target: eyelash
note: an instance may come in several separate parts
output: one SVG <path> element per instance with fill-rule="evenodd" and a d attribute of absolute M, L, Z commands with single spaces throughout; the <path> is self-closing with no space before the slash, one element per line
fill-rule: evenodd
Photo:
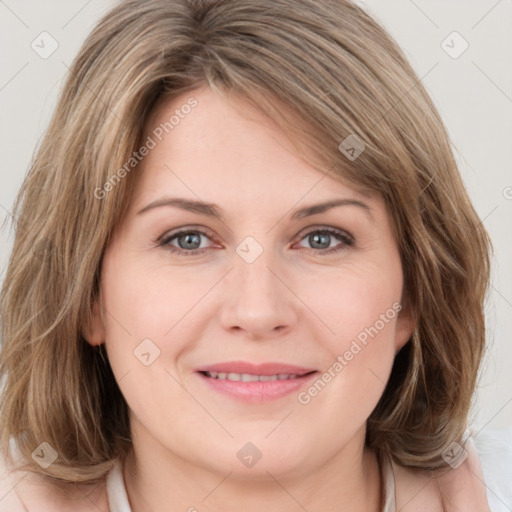
<path fill-rule="evenodd" d="M 191 256 L 203 254 L 208 248 L 188 250 L 181 249 L 174 246 L 170 245 L 171 241 L 183 235 L 192 233 L 204 235 L 209 238 L 213 238 L 211 233 L 202 229 L 188 228 L 180 231 L 159 237 L 156 242 L 158 246 L 178 255 Z M 298 241 L 301 241 L 312 234 L 318 233 L 331 235 L 341 240 L 342 247 L 335 247 L 328 249 L 315 249 L 303 248 L 314 253 L 329 254 L 340 252 L 354 245 L 354 238 L 346 232 L 331 228 L 322 228 L 309 231 L 300 237 Z"/>

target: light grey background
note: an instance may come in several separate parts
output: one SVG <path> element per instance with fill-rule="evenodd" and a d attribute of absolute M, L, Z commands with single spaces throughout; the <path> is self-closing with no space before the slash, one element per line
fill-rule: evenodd
<path fill-rule="evenodd" d="M 487 306 L 488 350 L 474 408 L 474 426 L 478 429 L 512 427 L 512 235 L 512 0 L 367 0 L 358 2 L 377 18 L 393 35 L 404 50 L 433 99 L 451 134 L 463 177 L 479 215 L 492 237 L 495 249 L 491 290 Z M 0 141 L 0 222 L 9 217 L 15 195 L 21 184 L 33 153 L 48 122 L 65 75 L 81 44 L 96 22 L 115 3 L 110 0 L 44 0 L 0 0 Z M 3 277 L 12 243 L 12 233 L 4 229 L 0 234 L 0 281 Z M 42 53 L 51 51 L 52 40 L 41 32 L 48 32 L 59 46 L 49 57 L 43 58 L 32 48 L 31 43 Z M 459 57 L 453 58 L 463 47 L 462 39 L 449 35 L 457 31 L 470 46 Z"/>

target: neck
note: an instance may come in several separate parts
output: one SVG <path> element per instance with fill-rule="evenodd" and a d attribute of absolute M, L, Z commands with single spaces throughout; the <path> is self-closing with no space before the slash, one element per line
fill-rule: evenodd
<path fill-rule="evenodd" d="M 307 459 L 294 474 L 266 471 L 252 474 L 251 478 L 239 475 L 227 466 L 224 474 L 207 467 L 194 464 L 168 451 L 145 431 L 133 436 L 133 448 L 126 460 L 123 470 L 127 493 L 133 512 L 212 512 L 220 510 L 228 512 L 239 510 L 242 503 L 245 512 L 261 512 L 262 506 L 272 504 L 272 509 L 282 512 L 296 512 L 299 507 L 310 512 L 319 511 L 327 512 L 345 510 L 353 512 L 379 512 L 381 505 L 381 489 L 379 465 L 375 453 L 364 447 L 364 434 L 354 440 L 359 442 L 349 443 L 318 468 L 307 467 Z"/>

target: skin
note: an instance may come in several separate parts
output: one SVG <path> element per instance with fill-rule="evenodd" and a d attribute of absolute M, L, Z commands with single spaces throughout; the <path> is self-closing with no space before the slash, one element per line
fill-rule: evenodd
<path fill-rule="evenodd" d="M 142 161 L 137 171 L 136 190 L 128 212 L 107 248 L 102 266 L 100 305 L 96 304 L 87 339 L 92 345 L 105 343 L 112 369 L 130 409 L 133 448 L 123 472 L 133 511 L 232 511 L 243 505 L 246 512 L 260 512 L 263 504 L 272 503 L 272 509 L 287 512 L 304 508 L 310 511 L 333 510 L 335 502 L 352 511 L 379 510 L 380 490 L 377 456 L 364 445 L 366 421 L 381 396 L 396 353 L 409 339 L 414 325 L 404 309 L 381 329 L 308 404 L 300 404 L 295 393 L 259 404 L 241 402 L 212 390 L 195 372 L 196 367 L 225 361 L 284 362 L 317 370 L 319 376 L 349 349 L 356 336 L 402 299 L 403 271 L 389 216 L 381 197 L 366 195 L 321 172 L 297 157 L 285 135 L 265 116 L 240 100 L 227 101 L 206 88 L 158 104 L 148 122 L 144 139 L 192 96 L 199 104 Z M 167 195 L 218 204 L 224 221 L 164 205 L 138 214 L 142 208 Z M 195 246 L 205 250 L 190 256 L 172 253 L 167 246 L 186 248 L 186 237 L 176 237 L 162 246 L 155 240 L 178 229 L 207 231 Z M 298 220 L 290 219 L 296 209 L 337 198 L 363 201 L 369 210 L 350 204 Z M 247 236 L 252 236 L 264 250 L 253 263 L 246 262 L 235 250 Z M 133 355 L 143 339 L 150 339 L 161 353 L 148 367 Z M 255 444 L 263 457 L 249 469 L 236 456 L 247 442 Z M 350 234 L 352 246 L 332 235 L 316 244 L 312 236 L 325 227 Z M 438 510 L 437 490 L 428 496 L 433 510 Z M 333 247 L 342 248 L 337 252 L 324 252 Z"/>

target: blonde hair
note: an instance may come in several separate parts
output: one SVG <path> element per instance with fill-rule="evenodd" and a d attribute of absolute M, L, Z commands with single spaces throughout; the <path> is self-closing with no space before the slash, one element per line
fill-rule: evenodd
<path fill-rule="evenodd" d="M 347 0 L 129 0 L 120 3 L 103 18 L 87 38 L 73 63 L 50 124 L 15 203 L 16 236 L 1 295 L 2 348 L 0 358 L 3 393 L 0 409 L 0 450 L 12 462 L 9 440 L 15 440 L 29 470 L 70 482 L 93 482 L 108 473 L 117 458 L 124 459 L 131 445 L 127 407 L 102 348 L 93 348 L 84 340 L 83 331 L 91 317 L 91 305 L 97 299 L 102 256 L 111 236 L 124 214 L 134 187 L 134 170 L 99 200 L 95 193 L 122 167 L 141 141 L 144 123 L 161 97 L 173 97 L 206 85 L 227 98 L 238 94 L 285 128 L 296 145 L 317 168 L 360 189 L 378 192 L 384 199 L 394 226 L 404 273 L 404 303 L 416 319 L 415 333 L 396 357 L 389 383 L 367 424 L 367 445 L 387 452 L 400 465 L 432 469 L 443 467 L 442 451 L 464 432 L 484 346 L 484 301 L 489 279 L 489 238 L 469 200 L 455 162 L 447 132 L 428 94 L 396 43 L 364 10 Z M 30 455 L 44 441 L 58 452 L 58 459 L 44 470 Z M 366 146 L 358 158 L 349 158 L 338 147 L 348 136 L 357 137 Z"/>

